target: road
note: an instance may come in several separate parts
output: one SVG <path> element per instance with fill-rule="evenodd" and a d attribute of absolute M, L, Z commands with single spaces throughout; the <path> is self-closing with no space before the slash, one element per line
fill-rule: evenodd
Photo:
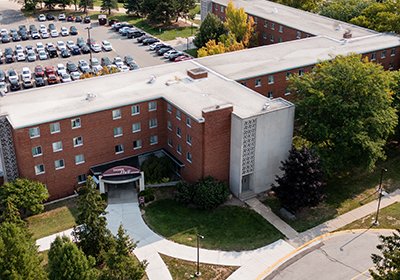
<path fill-rule="evenodd" d="M 390 234 L 390 231 L 383 231 L 379 232 L 373 231 L 368 231 L 363 233 L 361 232 L 354 233 L 336 234 L 323 241 L 322 246 L 314 250 L 289 266 L 278 271 L 275 277 L 270 276 L 265 279 L 272 280 L 308 280 L 312 279 L 331 280 L 361 280 L 372 279 L 367 271 L 374 266 L 370 257 L 372 253 L 379 253 L 375 246 L 379 244 L 379 234 Z"/>

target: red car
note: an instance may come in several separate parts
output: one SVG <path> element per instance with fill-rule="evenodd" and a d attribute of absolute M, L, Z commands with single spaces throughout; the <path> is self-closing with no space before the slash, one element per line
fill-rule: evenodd
<path fill-rule="evenodd" d="M 36 77 L 44 77 L 45 74 L 42 66 L 41 65 L 37 65 L 34 70 L 34 73 Z"/>
<path fill-rule="evenodd" d="M 57 84 L 59 81 L 59 77 L 54 74 L 49 74 L 47 80 L 49 85 L 52 84 Z"/>
<path fill-rule="evenodd" d="M 76 19 L 71 15 L 69 15 L 66 20 L 69 22 L 72 22 Z"/>
<path fill-rule="evenodd" d="M 55 75 L 55 70 L 53 66 L 46 66 L 45 69 L 45 73 L 48 78 L 51 74 L 53 74 Z"/>
<path fill-rule="evenodd" d="M 183 56 L 180 56 L 176 58 L 175 58 L 174 62 L 178 62 L 187 60 L 191 60 L 192 58 L 192 57 L 185 55 L 181 55 Z"/>

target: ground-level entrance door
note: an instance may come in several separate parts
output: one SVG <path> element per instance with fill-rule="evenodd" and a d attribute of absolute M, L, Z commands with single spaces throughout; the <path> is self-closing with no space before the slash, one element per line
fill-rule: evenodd
<path fill-rule="evenodd" d="M 250 178 L 251 174 L 249 174 L 242 177 L 242 192 L 244 192 L 250 190 Z"/>
<path fill-rule="evenodd" d="M 104 193 L 108 192 L 108 186 L 114 186 L 128 184 L 135 185 L 139 186 L 140 191 L 144 190 L 145 185 L 144 184 L 144 173 L 138 169 L 130 166 L 118 166 L 111 168 L 104 172 L 99 177 L 99 183 L 100 193 Z"/>

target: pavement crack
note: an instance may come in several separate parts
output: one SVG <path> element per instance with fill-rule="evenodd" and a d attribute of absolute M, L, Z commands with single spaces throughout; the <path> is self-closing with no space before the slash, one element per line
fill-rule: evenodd
<path fill-rule="evenodd" d="M 363 272 L 353 267 L 352 266 L 345 263 L 329 255 L 324 249 L 320 248 L 316 250 L 319 250 L 329 261 L 338 263 L 350 269 L 355 271 L 356 272 L 361 274 Z"/>

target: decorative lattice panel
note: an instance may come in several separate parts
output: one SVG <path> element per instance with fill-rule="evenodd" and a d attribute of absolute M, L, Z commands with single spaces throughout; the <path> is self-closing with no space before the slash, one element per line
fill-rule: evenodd
<path fill-rule="evenodd" d="M 9 181 L 16 179 L 18 176 L 18 171 L 16 158 L 13 140 L 12 133 L 12 129 L 10 124 L 5 117 L 0 117 L 0 140 L 1 150 L 3 158 L 3 164 L 4 178 Z"/>
<path fill-rule="evenodd" d="M 243 134 L 243 138 L 242 161 L 242 176 L 252 173 L 254 171 L 255 159 L 256 138 L 256 134 L 257 120 L 255 119 L 252 119 L 244 121 L 242 136 Z"/>

